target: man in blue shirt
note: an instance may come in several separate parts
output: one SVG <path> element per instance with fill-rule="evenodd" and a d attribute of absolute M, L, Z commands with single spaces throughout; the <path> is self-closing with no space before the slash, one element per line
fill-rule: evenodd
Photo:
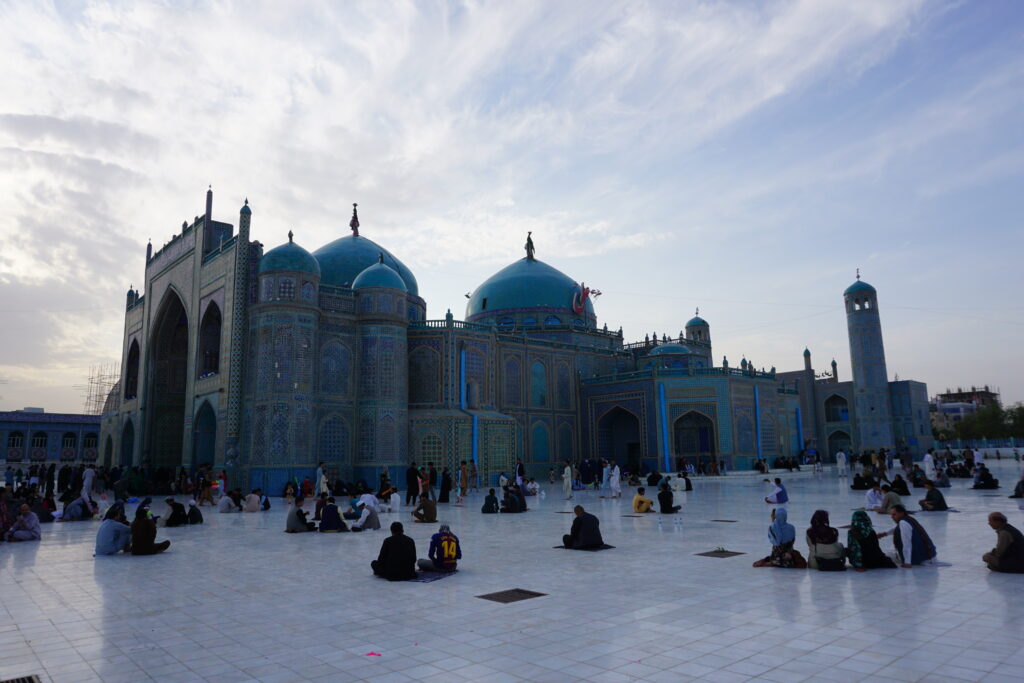
<path fill-rule="evenodd" d="M 457 567 L 457 560 L 461 559 L 461 547 L 458 538 L 451 531 L 447 523 L 441 523 L 439 531 L 432 536 L 427 559 L 419 559 L 417 563 L 420 570 L 425 571 L 450 572 L 455 571 Z"/>

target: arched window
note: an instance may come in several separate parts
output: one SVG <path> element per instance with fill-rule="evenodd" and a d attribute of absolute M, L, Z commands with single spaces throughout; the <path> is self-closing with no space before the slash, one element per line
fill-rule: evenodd
<path fill-rule="evenodd" d="M 525 317 L 522 321 L 522 325 L 524 328 L 537 327 L 537 320 L 533 317 Z"/>
<path fill-rule="evenodd" d="M 124 395 L 126 401 L 137 397 L 140 356 L 139 346 L 137 340 L 133 340 L 129 350 L 125 372 L 125 386 Z"/>
<path fill-rule="evenodd" d="M 531 366 L 531 406 L 536 407 L 543 407 L 547 405 L 548 388 L 547 385 L 547 370 L 545 365 L 539 361 L 535 361 Z"/>
<path fill-rule="evenodd" d="M 571 387 L 569 367 L 564 364 L 560 364 L 557 370 L 557 400 L 558 408 L 567 410 L 571 408 Z"/>
<path fill-rule="evenodd" d="M 45 449 L 47 446 L 48 438 L 46 432 L 37 432 L 33 434 L 32 441 L 32 449 Z"/>
<path fill-rule="evenodd" d="M 219 371 L 219 361 L 221 340 L 222 317 L 219 308 L 215 302 L 211 302 L 207 308 L 202 320 L 200 329 L 199 374 L 200 378 L 216 375 Z"/>
<path fill-rule="evenodd" d="M 418 346 L 409 356 L 409 403 L 436 403 L 440 401 L 441 378 L 440 373 L 440 356 L 434 349 L 424 346 Z"/>
<path fill-rule="evenodd" d="M 22 432 L 18 431 L 13 431 L 8 434 L 7 445 L 8 449 L 22 449 L 24 446 L 24 436 Z"/>
<path fill-rule="evenodd" d="M 541 423 L 537 423 L 533 426 L 531 440 L 531 456 L 530 460 L 533 462 L 546 462 L 550 461 L 550 451 L 549 434 L 547 426 Z"/>
<path fill-rule="evenodd" d="M 98 444 L 98 435 L 95 433 L 86 433 L 83 439 L 83 449 L 93 449 L 97 448 Z"/>
<path fill-rule="evenodd" d="M 545 326 L 552 327 L 561 325 L 561 322 L 559 318 L 555 316 L 547 316 L 544 322 Z"/>
<path fill-rule="evenodd" d="M 497 326 L 500 330 L 505 331 L 512 330 L 515 326 L 515 322 L 512 318 L 508 317 L 504 317 L 497 321 Z"/>
<path fill-rule="evenodd" d="M 278 297 L 281 299 L 293 299 L 295 295 L 295 283 L 293 279 L 289 278 L 280 278 L 278 285 Z"/>
<path fill-rule="evenodd" d="M 77 444 L 77 435 L 73 433 L 69 432 L 64 434 L 62 438 L 61 447 L 63 449 L 75 449 Z"/>
<path fill-rule="evenodd" d="M 870 309 L 871 307 L 871 301 L 867 299 L 866 298 L 863 305 L 864 309 Z"/>

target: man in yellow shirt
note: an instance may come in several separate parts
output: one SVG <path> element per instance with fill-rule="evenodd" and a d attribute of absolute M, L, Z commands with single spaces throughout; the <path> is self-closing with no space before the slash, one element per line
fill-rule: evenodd
<path fill-rule="evenodd" d="M 632 500 L 633 513 L 640 513 L 655 512 L 653 507 L 654 503 L 652 499 L 645 497 L 645 487 L 639 487 L 636 494 Z"/>

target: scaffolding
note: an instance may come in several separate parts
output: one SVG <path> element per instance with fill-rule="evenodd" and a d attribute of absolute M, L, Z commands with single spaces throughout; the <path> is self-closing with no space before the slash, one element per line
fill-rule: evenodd
<path fill-rule="evenodd" d="M 120 382 L 120 363 L 113 361 L 91 365 L 88 378 L 86 384 L 74 386 L 84 396 L 83 413 L 89 415 L 99 415 L 109 410 L 116 410 L 119 406 L 119 397 L 118 392 L 111 393 Z M 109 396 L 113 397 L 114 405 L 106 405 Z"/>

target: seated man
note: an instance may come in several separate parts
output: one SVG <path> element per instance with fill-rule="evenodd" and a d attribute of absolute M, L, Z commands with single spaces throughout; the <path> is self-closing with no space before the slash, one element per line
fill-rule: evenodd
<path fill-rule="evenodd" d="M 500 512 L 508 514 L 523 512 L 523 502 L 519 497 L 516 492 L 514 485 L 510 485 L 505 488 L 505 495 Z"/>
<path fill-rule="evenodd" d="M 785 488 L 782 484 L 780 478 L 777 477 L 774 479 L 775 487 L 771 494 L 765 498 L 765 503 L 772 504 L 784 505 L 789 501 L 788 494 Z"/>
<path fill-rule="evenodd" d="M 533 496 L 537 496 L 539 493 L 540 487 L 535 479 L 531 479 L 526 486 L 526 495 Z"/>
<path fill-rule="evenodd" d="M 204 521 L 202 513 L 197 505 L 196 501 L 194 499 L 189 501 L 188 520 L 188 525 L 203 524 Z"/>
<path fill-rule="evenodd" d="M 246 496 L 243 507 L 243 511 L 247 513 L 255 513 L 260 511 L 261 497 L 255 489 L 251 493 Z"/>
<path fill-rule="evenodd" d="M 1023 471 L 1020 480 L 1016 483 L 1013 495 L 1009 496 L 1011 498 L 1024 498 L 1024 473 Z"/>
<path fill-rule="evenodd" d="M 904 480 L 900 474 L 896 474 L 890 485 L 891 489 L 897 494 L 901 496 L 909 496 L 910 492 L 906 480 Z"/>
<path fill-rule="evenodd" d="M 936 548 L 922 525 L 908 514 L 904 506 L 899 504 L 893 506 L 890 512 L 891 517 L 896 524 L 887 531 L 877 534 L 879 538 L 889 535 L 894 535 L 894 545 L 900 560 L 900 567 L 909 569 L 916 565 L 925 565 L 933 563 L 937 555 Z"/>
<path fill-rule="evenodd" d="M 166 520 L 165 526 L 170 527 L 182 526 L 188 524 L 188 517 L 184 507 L 181 503 L 177 502 L 173 497 L 167 497 L 165 500 L 168 506 L 169 510 Z"/>
<path fill-rule="evenodd" d="M 437 510 L 435 501 L 431 500 L 425 493 L 420 498 L 417 507 L 413 509 L 411 514 L 415 519 L 416 523 L 437 523 Z"/>
<path fill-rule="evenodd" d="M 882 504 L 884 495 L 879 485 L 875 484 L 866 492 L 864 508 L 870 511 L 877 511 Z"/>
<path fill-rule="evenodd" d="M 993 550 L 985 554 L 982 559 L 992 571 L 1012 573 L 1024 573 L 1024 537 L 1019 530 L 1008 524 L 1006 516 L 999 512 L 992 512 L 988 518 L 989 526 L 997 532 L 997 544 Z"/>
<path fill-rule="evenodd" d="M 875 511 L 882 514 L 888 514 L 895 505 L 902 505 L 902 501 L 899 495 L 888 485 L 882 485 L 881 489 L 883 492 L 882 501 Z"/>
<path fill-rule="evenodd" d="M 451 572 L 457 569 L 457 560 L 461 559 L 461 550 L 459 539 L 451 531 L 447 523 L 441 523 L 439 531 L 432 536 L 427 559 L 420 559 L 417 563 L 419 569 L 424 571 Z"/>
<path fill-rule="evenodd" d="M 113 555 L 119 552 L 130 552 L 131 546 L 131 529 L 126 520 L 123 504 L 117 502 L 109 508 L 97 533 L 94 555 Z"/>
<path fill-rule="evenodd" d="M 321 492 L 315 503 L 314 515 L 313 520 L 316 521 L 320 521 L 322 511 L 328 500 L 328 493 L 325 491 Z"/>
<path fill-rule="evenodd" d="M 951 485 L 947 471 L 944 469 L 938 469 L 934 484 L 936 488 L 950 488 Z"/>
<path fill-rule="evenodd" d="M 304 502 L 304 498 L 300 496 L 295 496 L 293 507 L 289 510 L 286 521 L 286 533 L 299 533 L 315 531 L 317 526 L 313 523 L 308 521 L 306 513 L 302 508 Z"/>
<path fill-rule="evenodd" d="M 490 488 L 483 505 L 481 511 L 484 514 L 494 514 L 499 512 L 499 507 L 497 497 L 496 497 L 494 488 Z"/>
<path fill-rule="evenodd" d="M 353 491 L 350 495 L 349 508 L 343 514 L 343 519 L 354 520 L 358 520 L 362 515 L 362 502 L 358 493 Z"/>
<path fill-rule="evenodd" d="M 333 497 L 328 497 L 321 511 L 321 523 L 318 531 L 325 533 L 348 532 L 349 530 L 347 526 L 342 519 L 340 512 Z"/>
<path fill-rule="evenodd" d="M 367 504 L 362 499 L 358 503 L 360 511 L 359 519 L 353 523 L 351 530 L 354 532 L 360 532 L 364 530 L 379 530 L 381 526 L 376 508 Z"/>
<path fill-rule="evenodd" d="M 926 489 L 926 496 L 924 500 L 919 501 L 922 509 L 928 511 L 947 511 L 948 507 L 943 495 L 935 486 L 933 482 L 929 480 L 925 480 L 924 485 Z"/>
<path fill-rule="evenodd" d="M 30 508 L 28 504 L 22 503 L 19 509 L 19 514 L 15 521 L 6 532 L 3 539 L 9 542 L 30 541 L 39 541 L 41 538 L 41 529 L 38 517 Z"/>
<path fill-rule="evenodd" d="M 855 473 L 853 479 L 852 483 L 850 487 L 851 490 L 869 490 L 870 488 L 867 483 L 863 476 L 859 473 Z"/>
<path fill-rule="evenodd" d="M 217 507 L 219 513 L 233 513 L 239 511 L 241 508 L 235 504 L 235 502 L 229 493 L 225 492 L 218 500 Z"/>
<path fill-rule="evenodd" d="M 645 487 L 639 487 L 632 501 L 632 508 L 634 513 L 640 513 L 655 512 L 653 500 L 645 496 Z"/>
<path fill-rule="evenodd" d="M 390 527 L 392 535 L 383 541 L 377 560 L 371 561 L 371 567 L 374 575 L 392 581 L 403 581 L 416 577 L 416 553 L 414 540 L 404 535 L 403 525 L 399 522 L 393 522 Z"/>
<path fill-rule="evenodd" d="M 67 505 L 60 520 L 58 520 L 63 522 L 70 521 L 79 521 L 92 518 L 98 510 L 93 502 L 85 497 L 79 497 Z"/>
<path fill-rule="evenodd" d="M 601 548 L 604 544 L 599 528 L 599 519 L 590 513 L 586 513 L 581 505 L 575 505 L 574 510 L 575 517 L 569 534 L 563 536 L 563 546 L 568 549 L 580 549 Z"/>
<path fill-rule="evenodd" d="M 677 512 L 682 508 L 678 505 L 674 505 L 674 495 L 668 483 L 663 483 L 661 486 L 661 490 L 658 495 L 658 499 L 660 507 L 660 512 L 663 514 L 673 514 Z"/>
<path fill-rule="evenodd" d="M 993 477 L 987 467 L 983 465 L 979 465 L 977 474 L 975 480 L 974 489 L 995 489 L 999 488 L 998 480 Z"/>

